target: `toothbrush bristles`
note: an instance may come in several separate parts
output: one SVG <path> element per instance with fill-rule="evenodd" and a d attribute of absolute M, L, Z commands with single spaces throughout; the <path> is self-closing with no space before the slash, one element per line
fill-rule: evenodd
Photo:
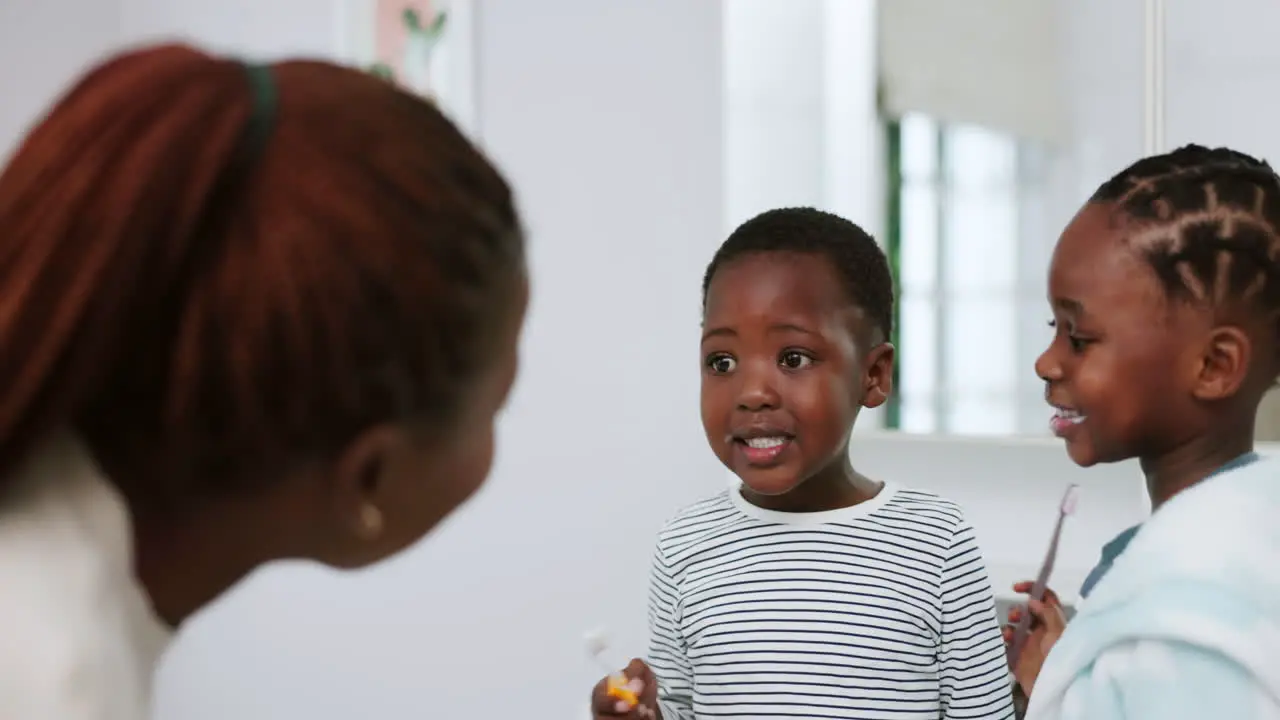
<path fill-rule="evenodd" d="M 1075 512 L 1079 486 L 1075 484 L 1071 484 L 1067 489 L 1064 495 L 1061 507 L 1061 513 L 1064 515 L 1071 515 Z"/>
<path fill-rule="evenodd" d="M 618 672 L 618 668 L 613 667 L 609 658 L 604 657 L 609 645 L 608 633 L 601 629 L 597 629 L 586 634 L 584 639 L 588 653 L 602 669 L 610 673 Z"/>
<path fill-rule="evenodd" d="M 589 653 L 593 655 L 598 655 L 608 648 L 608 635 L 601 629 L 596 629 L 586 634 L 584 640 Z"/>

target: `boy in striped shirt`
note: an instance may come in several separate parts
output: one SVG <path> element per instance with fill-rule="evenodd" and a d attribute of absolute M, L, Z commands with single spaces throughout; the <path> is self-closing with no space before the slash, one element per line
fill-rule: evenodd
<path fill-rule="evenodd" d="M 641 699 L 635 707 L 609 697 L 602 679 L 593 697 L 595 718 L 801 718 L 923 720 L 982 718 L 1004 720 L 1013 716 L 1005 656 L 987 573 L 972 530 L 955 504 L 932 494 L 866 478 L 852 467 L 847 445 L 858 412 L 884 403 L 891 388 L 894 349 L 891 344 L 892 282 L 886 259 L 873 239 L 853 223 L 811 208 L 769 210 L 737 228 L 715 255 L 704 278 L 702 416 L 708 440 L 719 457 L 741 480 L 741 486 L 682 510 L 659 534 L 651 578 L 649 657 L 626 668 L 630 687 Z"/>

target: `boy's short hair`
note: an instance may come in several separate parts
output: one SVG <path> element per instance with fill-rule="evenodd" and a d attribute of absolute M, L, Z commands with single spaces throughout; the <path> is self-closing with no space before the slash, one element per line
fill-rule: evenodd
<path fill-rule="evenodd" d="M 865 312 L 887 339 L 891 337 L 894 310 L 893 281 L 887 258 L 873 237 L 856 224 L 837 215 L 808 207 L 771 209 L 744 222 L 722 243 L 707 268 L 703 283 L 703 304 L 705 309 L 708 288 L 717 270 L 730 261 L 750 254 L 770 252 L 787 252 L 823 256 L 831 263 L 842 280 L 851 301 Z"/>

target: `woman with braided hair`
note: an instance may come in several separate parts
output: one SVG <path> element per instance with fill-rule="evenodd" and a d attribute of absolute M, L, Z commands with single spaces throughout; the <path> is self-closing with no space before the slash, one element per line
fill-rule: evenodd
<path fill-rule="evenodd" d="M 1280 497 L 1280 466 L 1253 453 L 1254 424 L 1260 401 L 1280 375 L 1280 178 L 1268 164 L 1237 151 L 1190 146 L 1137 162 L 1101 186 L 1066 228 L 1056 246 L 1048 278 L 1055 338 L 1035 365 L 1055 412 L 1050 424 L 1079 466 L 1138 458 L 1154 510 L 1149 520 L 1110 543 L 1085 592 L 1089 597 L 1068 627 L 1053 597 L 1030 606 L 1035 629 L 1014 673 L 1031 696 L 1027 717 L 1035 720 L 1280 719 Z"/>
<path fill-rule="evenodd" d="M 431 104 L 371 75 L 321 62 L 292 61 L 259 67 L 174 45 L 125 52 L 90 72 L 32 130 L 0 177 L 0 660 L 0 718 L 10 720 L 141 720 L 148 717 L 151 671 L 172 629 L 264 562 L 299 557 L 346 569 L 368 565 L 409 547 L 475 491 L 491 468 L 494 420 L 513 381 L 527 289 L 521 229 L 510 189 L 500 174 Z"/>

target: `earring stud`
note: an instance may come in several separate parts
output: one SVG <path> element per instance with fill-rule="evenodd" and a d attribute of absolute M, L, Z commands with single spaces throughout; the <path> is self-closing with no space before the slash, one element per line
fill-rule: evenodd
<path fill-rule="evenodd" d="M 361 534 L 367 539 L 371 540 L 376 538 L 382 534 L 384 523 L 384 518 L 383 514 L 377 506 L 367 502 L 361 509 L 360 514 L 360 526 Z"/>

